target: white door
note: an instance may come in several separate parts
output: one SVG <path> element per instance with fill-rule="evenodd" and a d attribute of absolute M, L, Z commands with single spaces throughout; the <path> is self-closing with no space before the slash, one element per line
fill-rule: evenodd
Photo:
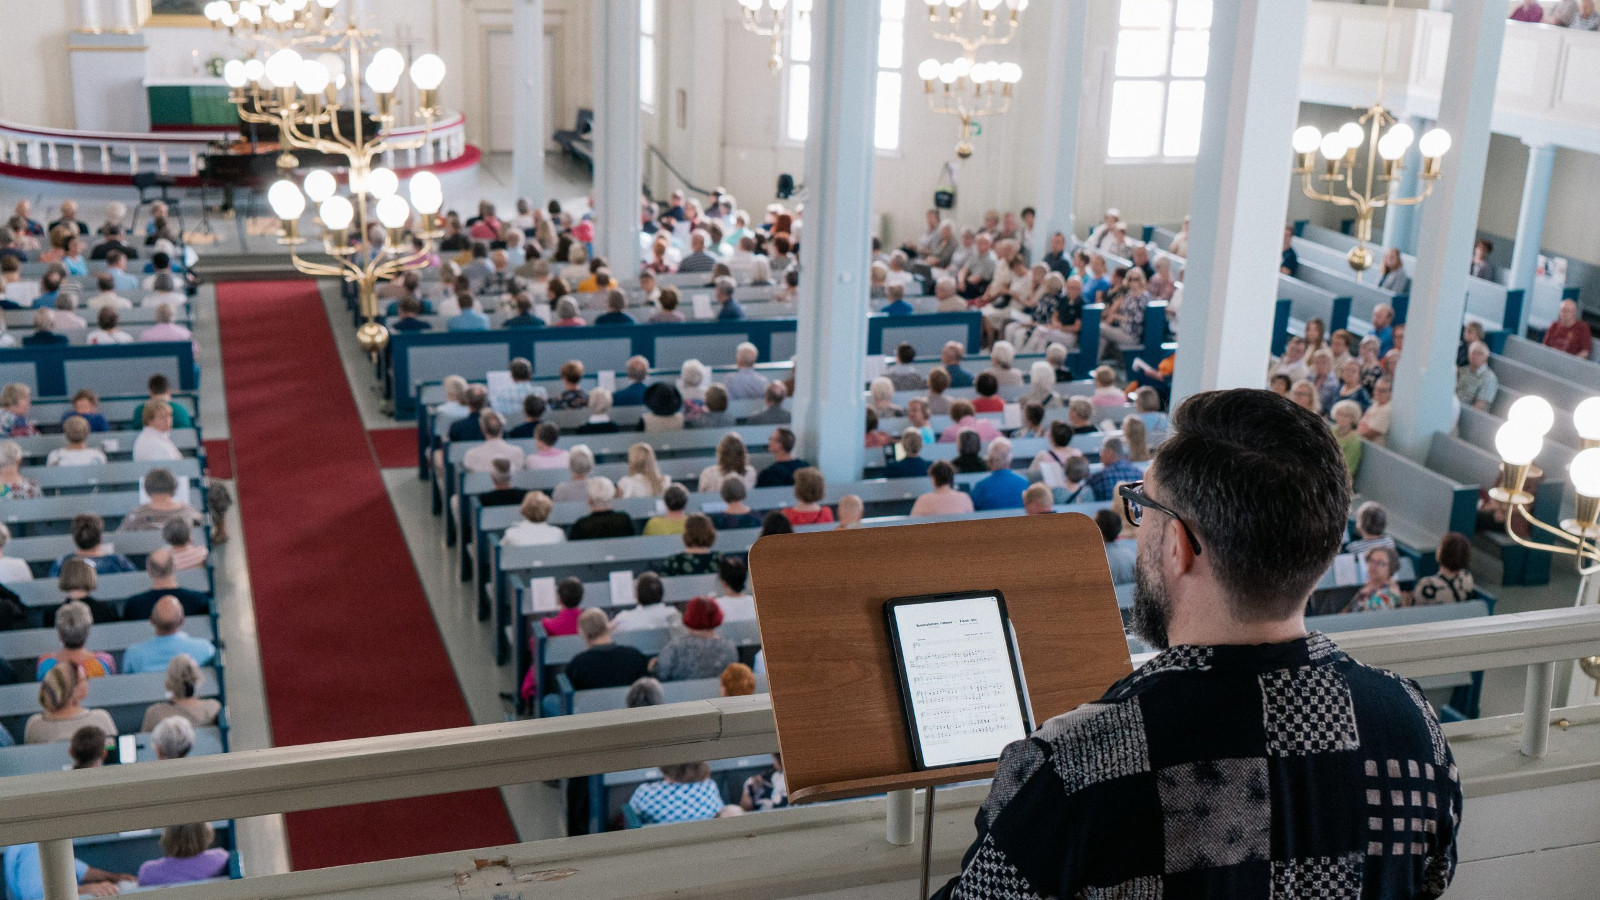
<path fill-rule="evenodd" d="M 497 30 L 486 32 L 486 90 L 484 96 L 491 98 L 509 98 L 514 84 L 514 50 L 511 30 Z M 488 115 L 488 139 L 490 152 L 512 152 L 515 144 L 515 131 L 510 105 L 494 102 Z"/>

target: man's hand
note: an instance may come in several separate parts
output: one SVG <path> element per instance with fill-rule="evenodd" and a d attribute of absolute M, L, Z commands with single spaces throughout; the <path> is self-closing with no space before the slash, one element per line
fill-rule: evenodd
<path fill-rule="evenodd" d="M 121 892 L 116 883 L 108 882 L 92 882 L 80 886 L 80 897 L 103 897 L 117 895 Z"/>

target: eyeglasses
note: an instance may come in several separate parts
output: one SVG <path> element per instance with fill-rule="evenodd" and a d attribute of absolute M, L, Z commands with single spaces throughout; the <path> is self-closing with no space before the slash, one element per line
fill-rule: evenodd
<path fill-rule="evenodd" d="M 1143 481 L 1120 485 L 1117 492 L 1124 500 L 1124 515 L 1128 523 L 1136 527 L 1141 525 L 1145 506 L 1152 508 L 1173 518 L 1183 529 L 1193 552 L 1197 556 L 1201 554 L 1202 548 L 1195 533 L 1182 517 L 1170 508 L 1148 498 L 1143 489 Z"/>

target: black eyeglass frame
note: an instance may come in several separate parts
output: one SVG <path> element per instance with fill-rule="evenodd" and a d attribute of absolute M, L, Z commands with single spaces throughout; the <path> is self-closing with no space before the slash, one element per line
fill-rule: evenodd
<path fill-rule="evenodd" d="M 1142 520 L 1142 508 L 1149 507 L 1170 516 L 1181 526 L 1195 555 L 1201 555 L 1202 548 L 1196 534 L 1187 522 L 1171 508 L 1150 499 L 1143 491 L 1143 480 L 1135 482 L 1127 483 L 1119 486 L 1118 493 L 1125 501 L 1123 512 L 1127 522 L 1134 527 L 1140 527 Z"/>

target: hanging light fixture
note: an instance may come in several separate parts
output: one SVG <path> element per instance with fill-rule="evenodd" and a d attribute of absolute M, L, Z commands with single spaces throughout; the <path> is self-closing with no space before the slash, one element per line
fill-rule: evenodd
<path fill-rule="evenodd" d="M 918 67 L 930 108 L 937 113 L 955 116 L 961 122 L 960 136 L 955 150 L 958 158 L 965 159 L 974 153 L 971 142 L 976 118 L 1007 113 L 1014 94 L 1014 87 L 1022 76 L 1022 68 L 1015 62 L 979 61 L 976 54 L 984 47 L 1008 44 L 1016 35 L 1020 13 L 1028 7 L 1028 0 L 926 0 L 933 37 L 938 40 L 958 44 L 962 54 L 947 63 L 933 57 L 923 60 Z"/>
<path fill-rule="evenodd" d="M 1417 139 L 1411 126 L 1399 122 L 1383 105 L 1383 71 L 1380 67 L 1376 100 L 1359 118 L 1325 134 L 1310 125 L 1299 127 L 1290 140 L 1297 160 L 1293 172 L 1301 177 L 1303 193 L 1310 199 L 1350 208 L 1355 212 L 1357 245 L 1347 253 L 1347 263 L 1358 275 L 1372 266 L 1375 258 L 1368 246 L 1375 211 L 1390 207 L 1419 205 L 1431 195 L 1441 171 L 1441 158 L 1451 149 L 1451 137 L 1443 128 L 1434 128 Z M 1405 198 L 1392 193 L 1403 166 L 1402 159 L 1415 140 L 1423 160 L 1420 174 L 1423 180 L 1422 192 Z M 1387 59 L 1394 0 L 1389 0 L 1382 60 Z M 1367 146 L 1364 158 L 1358 153 L 1364 141 Z M 1322 190 L 1314 185 L 1320 180 Z"/>
<path fill-rule="evenodd" d="M 787 17 L 790 0 L 738 0 L 741 9 L 744 29 L 759 36 L 769 38 L 771 51 L 768 63 L 769 70 L 776 72 L 783 67 L 783 40 L 788 31 Z M 812 0 L 793 0 L 795 15 L 808 17 L 812 9 Z"/>

